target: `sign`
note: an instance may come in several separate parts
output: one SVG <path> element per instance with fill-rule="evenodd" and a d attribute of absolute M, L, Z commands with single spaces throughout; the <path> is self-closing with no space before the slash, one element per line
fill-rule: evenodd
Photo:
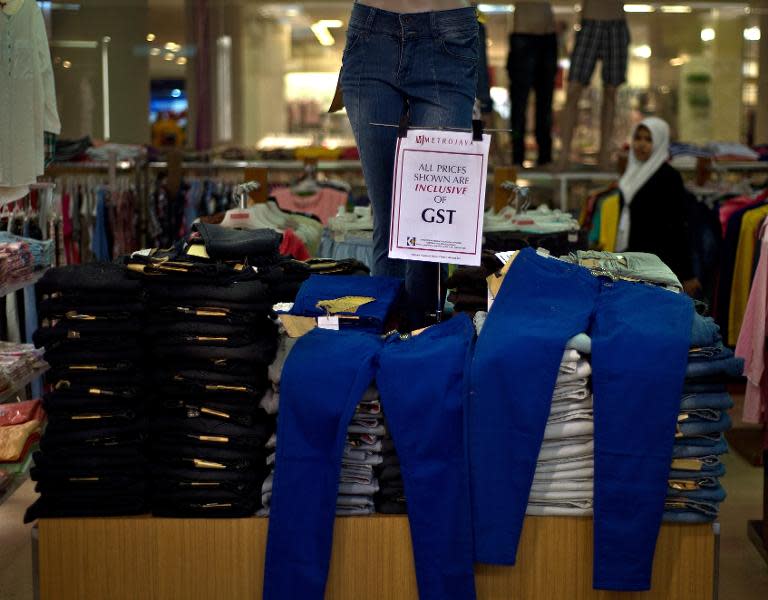
<path fill-rule="evenodd" d="M 407 137 L 398 139 L 393 188 L 389 257 L 393 258 L 476 266 L 480 265 L 482 241 L 483 219 L 490 135 L 485 134 L 482 141 L 473 141 L 471 133 L 410 130 Z"/>

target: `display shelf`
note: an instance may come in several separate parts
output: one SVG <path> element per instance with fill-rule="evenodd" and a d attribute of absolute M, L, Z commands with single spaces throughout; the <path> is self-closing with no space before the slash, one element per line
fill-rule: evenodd
<path fill-rule="evenodd" d="M 0 285 L 0 299 L 12 293 L 27 287 L 33 285 L 39 281 L 47 270 L 47 268 L 33 272 L 31 276 L 20 281 L 8 284 Z"/>
<path fill-rule="evenodd" d="M 17 382 L 8 390 L 6 392 L 0 393 L 0 404 L 3 404 L 13 400 L 18 392 L 24 389 L 27 385 L 31 384 L 34 380 L 43 375 L 51 368 L 47 365 L 44 367 L 37 369 L 23 379 Z"/>
<path fill-rule="evenodd" d="M 39 571 L 41 600 L 79 600 L 85 598 L 108 598 L 112 600 L 149 600 L 261 598 L 268 519 L 174 519 L 143 517 L 44 519 L 39 520 Z M 516 567 L 476 566 L 477 600 L 566 598 L 574 600 L 713 600 L 716 577 L 716 534 L 711 524 L 695 525 L 663 524 L 659 535 L 654 562 L 652 591 L 639 593 L 596 591 L 592 589 L 593 528 L 591 518 L 551 517 L 529 517 L 525 520 Z M 344 517 L 335 520 L 333 551 L 325 597 L 334 600 L 416 600 L 418 596 L 407 517 L 378 515 L 369 517 Z"/>

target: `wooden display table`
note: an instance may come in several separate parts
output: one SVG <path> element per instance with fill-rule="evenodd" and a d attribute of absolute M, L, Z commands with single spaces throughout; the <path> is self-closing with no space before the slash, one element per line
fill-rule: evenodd
<path fill-rule="evenodd" d="M 39 563 L 41 600 L 255 600 L 261 598 L 265 541 L 268 524 L 267 519 L 199 520 L 129 517 L 123 518 L 45 519 L 39 521 Z M 715 577 L 715 536 L 711 525 L 663 525 L 655 557 L 652 593 L 593 592 L 592 588 L 592 522 L 591 518 L 527 517 L 515 567 L 476 567 L 478 599 L 485 600 L 647 600 L 712 600 Z M 342 517 L 336 520 L 333 555 L 326 597 L 335 600 L 403 600 L 418 599 L 408 524 L 404 516 Z"/>

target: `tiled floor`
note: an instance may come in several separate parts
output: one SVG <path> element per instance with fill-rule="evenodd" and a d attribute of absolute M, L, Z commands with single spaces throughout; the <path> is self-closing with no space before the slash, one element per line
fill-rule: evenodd
<path fill-rule="evenodd" d="M 721 513 L 720 600 L 765 600 L 768 596 L 768 567 L 747 538 L 746 529 L 747 520 L 759 518 L 761 511 L 762 487 L 762 469 L 750 466 L 739 456 L 732 454 L 725 457 L 728 473 L 723 482 L 728 492 L 728 499 L 723 503 Z M 0 507 L 0 600 L 33 600 L 32 581 L 32 555 L 30 531 L 31 526 L 21 524 L 24 511 L 34 498 L 33 483 L 28 480 L 15 494 Z"/>

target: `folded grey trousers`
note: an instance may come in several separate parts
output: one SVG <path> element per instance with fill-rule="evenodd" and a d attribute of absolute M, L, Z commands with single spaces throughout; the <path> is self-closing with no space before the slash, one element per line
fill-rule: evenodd
<path fill-rule="evenodd" d="M 551 491 L 543 491 L 539 492 L 531 491 L 528 502 L 535 501 L 540 503 L 550 501 L 574 501 L 593 500 L 593 491 L 591 490 L 580 491 L 574 490 L 561 492 Z"/>
<path fill-rule="evenodd" d="M 555 481 L 543 482 L 534 480 L 531 490 L 534 494 L 539 495 L 541 494 L 574 492 L 578 494 L 594 491 L 594 482 L 593 478 L 586 478 L 584 479 L 577 479 L 561 481 Z"/>
<path fill-rule="evenodd" d="M 581 418 L 583 419 L 572 420 L 563 422 L 547 423 L 544 434 L 544 440 L 554 440 L 565 439 L 575 437 L 579 437 L 590 436 L 594 434 L 594 421 L 590 418 Z"/>
<path fill-rule="evenodd" d="M 526 515 L 535 516 L 571 516 L 584 517 L 593 515 L 592 502 L 578 501 L 576 502 L 538 503 L 529 503 L 526 509 Z"/>
<path fill-rule="evenodd" d="M 594 465 L 594 460 L 592 455 L 561 459 L 555 459 L 546 461 L 538 462 L 536 468 L 536 474 L 542 476 L 546 473 L 554 473 L 565 472 L 584 469 L 593 469 Z"/>
<path fill-rule="evenodd" d="M 593 402 L 591 394 L 584 399 L 565 400 L 553 402 L 551 406 L 550 417 L 551 418 L 560 414 L 575 411 L 587 410 L 591 412 L 593 409 Z"/>
<path fill-rule="evenodd" d="M 572 421 L 593 421 L 593 411 L 591 407 L 576 409 L 555 413 L 551 413 L 546 424 L 555 424 L 564 423 Z"/>
<path fill-rule="evenodd" d="M 580 438 L 575 438 L 568 440 L 545 440 L 542 444 L 538 459 L 539 462 L 551 460 L 558 460 L 579 457 L 579 458 L 590 457 L 594 455 L 594 441 L 593 436 L 585 436 Z"/>
<path fill-rule="evenodd" d="M 582 360 L 577 363 L 572 373 L 559 374 L 556 382 L 556 386 L 564 384 L 572 383 L 577 381 L 584 380 L 592 374 L 591 364 L 587 360 Z"/>
<path fill-rule="evenodd" d="M 553 405 L 557 403 L 565 403 L 585 400 L 591 398 L 591 393 L 587 385 L 587 381 L 585 378 L 582 382 L 571 383 L 556 387 L 553 391 L 552 401 Z"/>
<path fill-rule="evenodd" d="M 535 473 L 533 482 L 547 483 L 552 481 L 575 480 L 588 479 L 592 480 L 594 477 L 594 468 L 591 466 L 578 469 L 570 469 L 558 471 L 553 471 L 541 472 L 537 469 Z"/>

